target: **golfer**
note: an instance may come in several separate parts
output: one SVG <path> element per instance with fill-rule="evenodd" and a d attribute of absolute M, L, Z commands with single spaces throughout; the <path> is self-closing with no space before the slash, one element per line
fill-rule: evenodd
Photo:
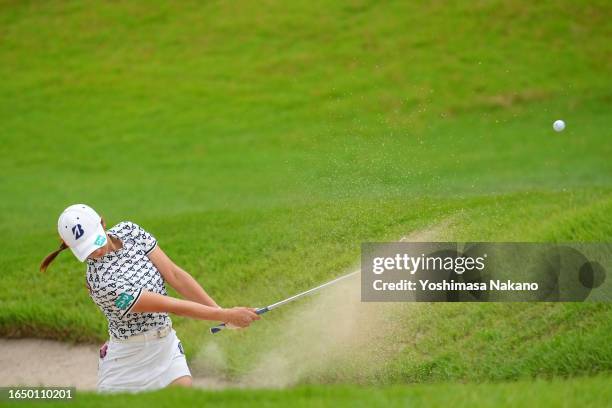
<path fill-rule="evenodd" d="M 168 313 L 204 320 L 220 321 L 235 327 L 248 327 L 251 322 L 260 318 L 253 308 L 239 307 L 228 309 L 220 308 L 191 275 L 176 265 L 162 250 L 153 236 L 138 224 L 124 220 L 106 231 L 106 224 L 96 211 L 84 204 L 75 204 L 65 209 L 58 219 L 58 230 L 62 240 L 60 247 L 44 259 L 40 267 L 43 272 L 62 250 L 69 247 L 79 261 L 87 262 L 86 283 L 91 298 L 108 319 L 109 340 L 101 347 L 98 366 L 98 391 L 105 392 L 153 390 L 172 385 L 191 386 L 192 380 L 182 346 L 177 336 Z M 164 286 L 167 281 L 185 300 L 169 297 Z"/>

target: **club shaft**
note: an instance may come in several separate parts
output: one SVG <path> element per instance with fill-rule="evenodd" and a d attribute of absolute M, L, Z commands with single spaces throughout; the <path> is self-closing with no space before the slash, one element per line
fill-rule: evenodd
<path fill-rule="evenodd" d="M 313 293 L 327 286 L 331 285 L 356 274 L 360 272 L 359 270 L 340 277 L 328 282 L 283 300 L 263 308 L 257 309 L 256 314 L 262 314 L 281 306 L 288 303 Z M 210 331 L 213 335 L 226 327 L 225 322 L 211 328 Z"/>
<path fill-rule="evenodd" d="M 330 281 L 316 287 L 295 295 L 266 307 L 268 310 L 272 310 L 283 305 L 315 292 L 325 287 L 329 286 L 356 274 L 361 271 L 356 271 Z"/>

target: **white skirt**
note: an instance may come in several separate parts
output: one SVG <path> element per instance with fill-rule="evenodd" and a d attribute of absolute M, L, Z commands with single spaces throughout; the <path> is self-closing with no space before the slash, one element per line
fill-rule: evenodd
<path fill-rule="evenodd" d="M 143 341 L 126 343 L 110 340 L 107 344 L 106 355 L 102 351 L 99 358 L 97 387 L 99 392 L 134 392 L 164 388 L 178 378 L 185 376 L 191 376 L 182 347 L 174 329 L 165 337 L 145 339 Z"/>

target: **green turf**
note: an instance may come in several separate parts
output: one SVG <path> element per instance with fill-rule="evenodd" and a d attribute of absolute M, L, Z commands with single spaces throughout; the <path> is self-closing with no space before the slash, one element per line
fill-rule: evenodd
<path fill-rule="evenodd" d="M 264 305 L 342 273 L 358 261 L 361 241 L 392 239 L 451 220 L 443 235 L 450 240 L 545 241 L 610 241 L 612 230 L 611 59 L 611 6 L 603 0 L 583 4 L 568 1 L 518 2 L 365 2 L 211 2 L 151 3 L 20 2 L 0 0 L 0 311 L 0 333 L 5 336 L 33 336 L 86 341 L 103 341 L 107 324 L 84 289 L 84 267 L 64 252 L 44 276 L 36 272 L 39 261 L 59 244 L 55 224 L 61 209 L 75 202 L 89 203 L 112 224 L 132 219 L 156 235 L 162 248 L 180 265 L 193 274 L 221 305 Z M 610 305 L 417 305 L 429 312 L 430 320 L 415 322 L 400 314 L 406 330 L 399 333 L 401 343 L 419 328 L 419 350 L 400 349 L 395 358 L 362 374 L 360 364 L 309 373 L 301 381 L 381 383 L 505 379 L 607 372 L 612 368 L 609 340 Z M 228 360 L 222 374 L 234 376 L 247 371 L 256 353 L 269 342 L 290 310 L 284 310 L 245 333 L 229 333 L 214 341 Z M 174 319 L 190 358 L 211 340 L 204 323 Z M 560 117 L 567 121 L 567 131 L 556 134 L 551 123 Z M 452 347 L 458 335 L 466 352 Z"/>
<path fill-rule="evenodd" d="M 77 393 L 71 405 L 94 407 L 116 406 L 145 407 L 153 405 L 157 407 L 172 407 L 192 405 L 203 406 L 246 407 L 320 407 L 445 407 L 449 406 L 462 407 L 494 407 L 505 406 L 522 407 L 543 406 L 566 407 L 578 406 L 585 407 L 600 407 L 607 406 L 612 396 L 609 377 L 601 376 L 583 379 L 487 384 L 446 384 L 403 386 L 375 388 L 310 386 L 278 391 L 274 390 L 239 390 L 211 391 L 172 389 L 136 395 L 123 394 L 111 396 L 105 396 L 88 393 Z M 4 404 L 8 406 L 31 407 L 40 406 L 39 402 Z M 66 402 L 45 402 L 44 406 L 66 407 Z"/>

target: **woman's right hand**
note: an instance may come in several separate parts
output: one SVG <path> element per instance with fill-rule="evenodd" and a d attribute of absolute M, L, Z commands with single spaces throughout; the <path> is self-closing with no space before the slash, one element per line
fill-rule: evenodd
<path fill-rule="evenodd" d="M 261 317 L 255 313 L 256 309 L 255 308 L 239 307 L 235 307 L 230 309 L 224 309 L 225 319 L 224 317 L 224 322 L 229 327 L 233 326 L 241 328 L 248 327 L 252 321 L 261 319 Z"/>

